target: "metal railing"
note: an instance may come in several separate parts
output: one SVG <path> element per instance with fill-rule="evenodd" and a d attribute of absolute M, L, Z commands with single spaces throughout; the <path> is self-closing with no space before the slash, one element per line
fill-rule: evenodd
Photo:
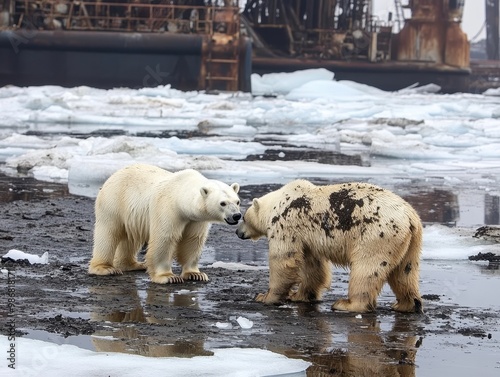
<path fill-rule="evenodd" d="M 239 32 L 240 25 L 239 8 L 232 6 L 193 6 L 166 4 L 146 4 L 134 2 L 120 2 L 45 0 L 21 0 L 16 2 L 15 12 L 13 16 L 15 27 L 22 27 L 29 23 L 37 29 L 48 29 L 111 31 L 166 32 L 206 34 L 218 33 L 235 34 Z"/>

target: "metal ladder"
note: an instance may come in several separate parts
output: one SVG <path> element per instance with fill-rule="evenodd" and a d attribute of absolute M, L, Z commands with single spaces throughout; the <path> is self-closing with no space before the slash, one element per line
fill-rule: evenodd
<path fill-rule="evenodd" d="M 225 21 L 224 23 L 226 30 L 215 30 L 216 22 L 212 25 L 210 32 L 204 40 L 203 45 L 201 74 L 200 75 L 200 87 L 204 88 L 208 91 L 218 90 L 235 91 L 239 90 L 239 75 L 240 35 L 239 13 L 234 20 L 223 14 L 224 9 L 214 9 L 213 18 L 214 21 L 220 20 Z M 218 17 L 217 12 L 223 13 Z"/>
<path fill-rule="evenodd" d="M 205 87 L 207 91 L 217 90 L 238 91 L 238 76 L 239 68 L 238 49 L 239 43 L 237 39 L 227 43 L 222 43 L 216 39 L 211 39 L 208 43 L 207 47 L 208 51 L 207 57 L 205 61 L 206 68 Z"/>

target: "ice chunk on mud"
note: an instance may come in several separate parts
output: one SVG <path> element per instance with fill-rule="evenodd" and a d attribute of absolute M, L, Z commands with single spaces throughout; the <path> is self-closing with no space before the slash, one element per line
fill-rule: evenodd
<path fill-rule="evenodd" d="M 2 258 L 2 259 L 6 259 L 8 258 L 16 261 L 19 260 L 23 260 L 27 259 L 30 264 L 48 264 L 48 252 L 45 252 L 41 257 L 37 255 L 26 253 L 22 251 L 14 249 L 10 249 Z"/>
<path fill-rule="evenodd" d="M 241 328 L 244 329 L 251 329 L 253 326 L 253 321 L 250 320 L 244 317 L 241 317 L 241 316 L 237 318 L 237 321 Z"/>
<path fill-rule="evenodd" d="M 228 322 L 218 322 L 214 325 L 218 328 L 221 329 L 232 329 L 232 324 Z"/>

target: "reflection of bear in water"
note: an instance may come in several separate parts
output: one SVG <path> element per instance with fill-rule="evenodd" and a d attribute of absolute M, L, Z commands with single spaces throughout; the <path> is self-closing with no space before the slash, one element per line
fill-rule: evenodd
<path fill-rule="evenodd" d="M 166 337 L 164 333 L 157 337 L 146 334 L 140 324 L 157 324 L 161 326 L 166 323 L 173 325 L 176 321 L 185 322 L 184 318 L 180 317 L 176 312 L 187 306 L 197 311 L 201 310 L 197 301 L 192 299 L 198 297 L 198 293 L 193 286 L 194 291 L 172 291 L 174 286 L 149 285 L 146 291 L 146 305 L 148 312 L 144 310 L 133 275 L 126 275 L 119 278 L 122 284 L 97 285 L 90 288 L 90 292 L 97 302 L 91 316 L 91 321 L 109 324 L 104 329 L 97 331 L 92 337 L 92 342 L 96 350 L 102 352 L 115 352 L 135 354 L 152 357 L 179 357 L 212 356 L 213 352 L 205 349 L 205 337 L 199 334 L 191 339 L 177 339 Z M 120 311 L 115 305 L 113 312 L 113 306 L 109 303 L 120 303 Z M 109 330 L 111 325 L 113 329 Z"/>
<path fill-rule="evenodd" d="M 151 165 L 135 164 L 117 171 L 105 182 L 96 199 L 95 208 L 95 223 L 93 256 L 90 262 L 89 274 L 104 275 L 120 274 L 124 271 L 147 269 L 152 281 L 158 283 L 178 283 L 188 280 L 208 281 L 207 275 L 199 270 L 198 263 L 212 222 L 225 222 L 235 226 L 241 217 L 238 194 L 239 185 L 234 182 L 231 186 L 216 180 L 209 180 L 199 173 L 190 169 L 172 173 Z M 145 264 L 138 262 L 135 256 L 146 242 L 148 246 Z M 174 257 L 182 267 L 182 272 L 179 277 L 172 272 L 172 264 Z"/>
<path fill-rule="evenodd" d="M 262 322 L 259 326 L 281 329 L 266 336 L 265 349 L 293 358 L 301 358 L 313 364 L 307 369 L 307 375 L 322 377 L 332 376 L 345 377 L 414 377 L 416 373 L 416 356 L 423 339 L 416 335 L 420 332 L 421 321 L 415 321 L 413 316 L 397 314 L 387 317 L 387 312 L 375 315 L 368 314 L 359 316 L 337 314 L 334 318 L 322 309 L 324 304 L 298 304 L 292 308 L 284 309 L 293 311 L 293 322 L 297 322 L 301 325 L 293 325 L 293 330 L 289 326 L 291 322 L 288 315 L 285 320 L 279 318 L 279 311 L 271 310 L 272 315 L 262 317 Z M 283 334 L 288 333 L 286 329 L 293 331 L 293 336 L 284 340 Z M 285 328 L 277 327 L 281 323 Z"/>
<path fill-rule="evenodd" d="M 348 298 L 336 301 L 331 308 L 337 310 L 364 312 L 375 310 L 378 296 L 384 283 L 388 282 L 397 299 L 392 308 L 402 312 L 422 312 L 422 302 L 419 291 L 419 261 L 421 253 L 422 229 L 420 218 L 414 209 L 400 197 L 389 191 L 369 184 L 353 183 L 325 186 L 316 186 L 306 180 L 297 180 L 252 202 L 236 232 L 241 239 L 258 239 L 265 236 L 269 239 L 269 256 L 270 280 L 268 293 L 257 295 L 257 301 L 275 303 L 287 298 L 293 301 L 314 301 L 320 299 L 324 289 L 329 289 L 331 282 L 331 263 L 351 268 Z M 297 283 L 299 289 L 294 292 L 290 291 Z"/>
<path fill-rule="evenodd" d="M 345 318 L 340 319 L 350 322 L 347 326 L 347 341 L 342 348 L 333 338 L 333 344 L 326 350 L 313 352 L 311 358 L 313 365 L 307 371 L 309 375 L 324 376 L 351 376 L 359 377 L 363 376 L 406 377 L 414 377 L 416 373 L 415 363 L 419 340 L 415 334 L 416 330 L 409 321 L 403 320 L 396 315 L 396 321 L 390 331 L 381 331 L 377 318 L 365 318 L 361 319 Z"/>

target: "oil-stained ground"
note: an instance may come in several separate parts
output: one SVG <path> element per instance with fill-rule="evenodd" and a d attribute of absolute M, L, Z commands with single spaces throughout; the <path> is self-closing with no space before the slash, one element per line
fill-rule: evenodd
<path fill-rule="evenodd" d="M 6 295 L 6 270 L 15 276 L 15 322 L 18 335 L 77 345 L 99 351 L 118 351 L 153 356 L 171 356 L 186 357 L 211 354 L 211 349 L 222 347 L 255 347 L 310 361 L 312 365 L 307 371 L 307 376 L 468 376 L 472 375 L 497 376 L 500 372 L 500 300 L 498 294 L 500 275 L 497 265 L 469 261 L 423 262 L 421 275 L 425 315 L 403 315 L 388 310 L 394 297 L 388 288 L 383 290 L 376 313 L 359 315 L 331 312 L 330 307 L 334 300 L 347 294 L 348 271 L 335 270 L 332 288 L 318 304 L 286 304 L 279 306 L 265 306 L 253 301 L 255 294 L 267 290 L 267 243 L 238 240 L 234 227 L 214 224 L 202 260 L 202 270 L 209 275 L 210 282 L 161 285 L 150 283 L 146 273 L 127 273 L 121 276 L 99 277 L 87 275 L 87 266 L 91 256 L 94 213 L 93 199 L 69 195 L 65 185 L 41 183 L 26 179 L 2 178 L 0 182 L 2 201 L 0 205 L 0 249 L 2 255 L 12 248 L 35 254 L 49 253 L 49 265 L 32 265 L 3 260 L 0 281 L 2 295 Z M 246 187 L 241 192 L 243 203 L 275 188 L 268 186 Z M 217 261 L 245 263 L 256 268 L 240 270 L 211 267 Z M 1 333 L 7 334 L 7 307 L 3 304 L 0 308 Z M 241 316 L 254 322 L 251 329 L 242 329 L 236 320 Z"/>

